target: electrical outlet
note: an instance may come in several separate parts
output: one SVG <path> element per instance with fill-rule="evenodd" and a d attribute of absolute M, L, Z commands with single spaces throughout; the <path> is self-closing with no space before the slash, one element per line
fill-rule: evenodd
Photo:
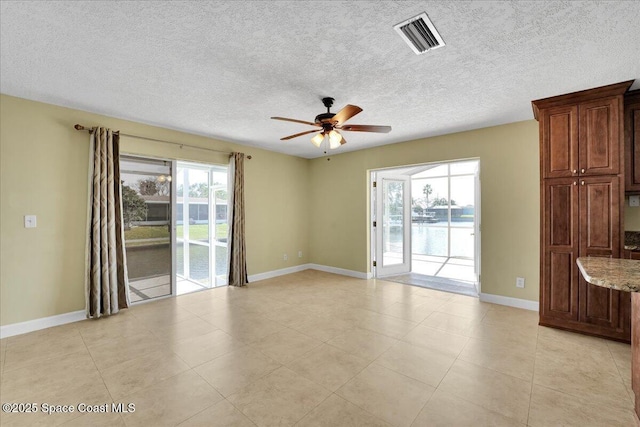
<path fill-rule="evenodd" d="M 286 261 L 288 260 L 288 255 L 286 254 L 283 255 L 283 260 Z"/>
<path fill-rule="evenodd" d="M 640 196 L 636 196 L 638 195 L 634 196 L 629 196 L 629 206 L 632 207 L 640 207 Z"/>
<path fill-rule="evenodd" d="M 519 288 L 524 288 L 525 286 L 525 279 L 521 277 L 517 277 L 516 280 L 516 287 Z"/>
<path fill-rule="evenodd" d="M 298 251 L 298 257 L 301 258 L 303 257 L 303 255 L 302 251 Z"/>

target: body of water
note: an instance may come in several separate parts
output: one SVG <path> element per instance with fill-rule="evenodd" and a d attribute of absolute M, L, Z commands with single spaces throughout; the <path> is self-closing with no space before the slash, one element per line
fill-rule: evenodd
<path fill-rule="evenodd" d="M 474 258 L 475 248 L 473 222 L 468 223 L 471 227 L 446 227 L 447 222 L 427 224 L 421 223 L 412 223 L 411 231 L 412 235 L 412 254 L 435 256 L 444 256 Z M 390 227 L 388 235 L 385 241 L 385 252 L 396 252 L 400 253 L 402 250 L 402 228 L 398 227 Z M 449 254 L 449 231 L 451 234 L 451 250 Z"/>

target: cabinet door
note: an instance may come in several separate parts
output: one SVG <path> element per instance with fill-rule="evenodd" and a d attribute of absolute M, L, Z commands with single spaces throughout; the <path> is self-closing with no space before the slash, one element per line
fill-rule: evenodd
<path fill-rule="evenodd" d="M 570 177 L 576 174 L 578 166 L 578 106 L 564 106 L 542 110 L 540 122 L 541 142 L 542 178 L 551 178 Z"/>
<path fill-rule="evenodd" d="M 615 175 L 619 173 L 620 169 L 621 137 L 620 131 L 622 127 L 621 116 L 622 97 L 612 97 L 579 104 L 579 167 L 581 175 Z"/>
<path fill-rule="evenodd" d="M 640 91 L 633 91 L 629 96 L 625 97 L 625 162 L 625 191 L 640 193 Z"/>
<path fill-rule="evenodd" d="M 580 257 L 594 256 L 618 258 L 620 254 L 620 186 L 618 177 L 588 177 L 580 179 Z M 620 292 L 589 284 L 580 275 L 579 282 L 579 289 L 580 321 L 591 324 L 613 329 L 620 328 L 620 305 L 621 301 Z"/>
<path fill-rule="evenodd" d="M 543 258 L 541 296 L 541 318 L 545 317 L 566 320 L 578 320 L 578 279 L 579 273 L 576 263 L 576 259 L 578 255 L 578 178 L 559 178 L 544 181 L 543 186 L 542 248 Z"/>

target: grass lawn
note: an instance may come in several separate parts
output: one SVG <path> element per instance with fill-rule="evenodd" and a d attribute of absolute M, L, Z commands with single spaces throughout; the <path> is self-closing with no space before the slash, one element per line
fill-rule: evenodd
<path fill-rule="evenodd" d="M 125 240 L 151 239 L 162 238 L 169 238 L 169 228 L 166 226 L 138 226 L 125 231 Z M 208 237 L 208 225 L 206 224 L 189 225 L 190 239 L 195 240 L 206 240 Z M 216 224 L 216 239 L 227 238 L 228 224 Z M 183 238 L 183 226 L 179 225 L 177 228 L 177 238 Z"/>

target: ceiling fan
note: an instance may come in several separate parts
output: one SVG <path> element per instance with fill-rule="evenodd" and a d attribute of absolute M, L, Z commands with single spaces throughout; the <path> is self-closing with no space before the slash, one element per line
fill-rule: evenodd
<path fill-rule="evenodd" d="M 331 113 L 330 110 L 335 99 L 330 97 L 324 97 L 322 101 L 328 112 L 317 115 L 314 122 L 300 120 L 281 117 L 271 117 L 271 119 L 286 121 L 305 124 L 320 128 L 291 135 L 281 138 L 281 140 L 287 140 L 312 133 L 321 132 L 311 138 L 311 142 L 319 148 L 327 136 L 328 137 L 330 149 L 335 149 L 346 143 L 346 141 L 339 131 L 349 131 L 370 132 L 387 133 L 391 131 L 391 126 L 357 125 L 346 125 L 345 122 L 362 111 L 360 107 L 353 105 L 347 105 L 337 113 Z"/>

